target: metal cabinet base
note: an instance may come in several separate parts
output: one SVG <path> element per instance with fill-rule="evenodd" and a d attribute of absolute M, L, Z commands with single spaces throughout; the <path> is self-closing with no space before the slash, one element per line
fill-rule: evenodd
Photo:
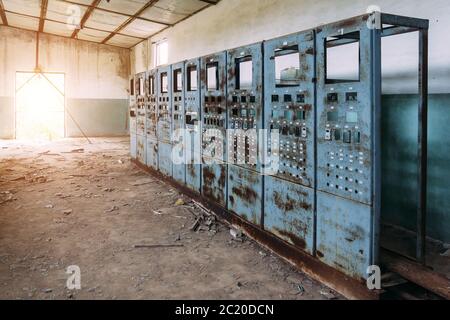
<path fill-rule="evenodd" d="M 130 137 L 130 156 L 132 159 L 136 159 L 137 155 L 137 135 L 133 134 L 131 134 Z"/>
<path fill-rule="evenodd" d="M 163 142 L 159 142 L 158 151 L 158 156 L 159 156 L 158 160 L 159 168 L 160 172 L 166 176 L 172 177 L 173 173 L 172 151 L 172 145 L 168 143 Z"/>
<path fill-rule="evenodd" d="M 201 157 L 202 156 L 198 155 L 196 157 L 195 155 L 193 161 L 188 162 L 186 166 L 186 184 L 188 188 L 196 192 L 200 193 L 201 191 L 201 177 L 202 169 L 200 164 L 199 163 Z M 197 159 L 197 161 L 194 160 Z"/>
<path fill-rule="evenodd" d="M 254 171 L 251 171 L 238 166 L 229 165 L 228 170 L 228 210 L 238 215 L 244 219 L 256 225 L 261 225 L 263 180 L 262 175 Z"/>
<path fill-rule="evenodd" d="M 146 141 L 146 137 L 141 135 L 137 135 L 136 141 L 137 139 L 137 145 L 136 158 L 140 163 L 145 165 L 146 163 L 146 155 L 147 157 L 146 150 L 147 146 Z"/>
<path fill-rule="evenodd" d="M 146 160 L 146 165 L 151 168 L 155 170 L 159 170 L 158 161 L 158 143 L 156 139 L 151 139 L 147 136 L 147 146 L 146 151 L 147 155 Z"/>
<path fill-rule="evenodd" d="M 322 192 L 317 192 L 317 257 L 325 263 L 355 278 L 364 279 L 367 277 L 367 267 L 371 265 L 372 253 L 371 242 L 372 218 L 372 208 L 359 202 L 349 201 L 343 201 L 337 196 Z"/>
<path fill-rule="evenodd" d="M 264 219 L 264 228 L 282 239 L 313 255 L 314 245 L 314 232 L 315 228 L 314 217 L 314 190 L 310 188 L 271 176 L 265 176 L 265 191 L 264 208 L 265 212 Z"/>
<path fill-rule="evenodd" d="M 210 200 L 215 202 L 222 207 L 226 208 L 227 203 L 227 199 L 226 195 L 227 191 L 227 165 L 214 163 L 215 164 L 202 164 L 202 192 L 203 196 Z"/>

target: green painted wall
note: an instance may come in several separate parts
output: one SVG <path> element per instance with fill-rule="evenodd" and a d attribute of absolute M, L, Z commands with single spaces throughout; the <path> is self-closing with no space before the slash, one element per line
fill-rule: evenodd
<path fill-rule="evenodd" d="M 14 139 L 14 125 L 15 127 L 14 120 L 14 99 L 10 97 L 6 97 L 2 96 L 0 99 L 0 139 Z"/>
<path fill-rule="evenodd" d="M 128 100 L 124 99 L 67 99 L 66 104 L 66 137 L 82 137 L 83 135 L 69 115 L 70 113 L 86 135 L 90 137 L 120 136 L 128 134 Z M 15 133 L 15 122 L 14 99 L 7 97 L 0 97 L 0 139 L 14 139 Z"/>
<path fill-rule="evenodd" d="M 383 170 L 382 217 L 383 221 L 401 226 L 411 230 L 415 230 L 417 199 L 417 155 L 418 99 L 416 95 L 384 95 L 382 103 L 382 113 L 383 117 L 382 130 L 382 166 Z M 446 242 L 450 242 L 450 135 L 446 130 L 450 120 L 450 94 L 438 94 L 429 96 L 429 116 L 428 201 L 428 236 Z"/>
<path fill-rule="evenodd" d="M 71 115 L 80 126 L 84 133 L 92 137 L 128 135 L 128 100 L 124 99 L 67 99 L 66 108 L 66 135 L 69 137 L 81 137 L 82 134 L 70 116 Z"/>

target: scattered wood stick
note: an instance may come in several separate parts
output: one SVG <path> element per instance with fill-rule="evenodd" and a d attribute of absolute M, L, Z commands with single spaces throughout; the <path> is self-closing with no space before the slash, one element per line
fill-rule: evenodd
<path fill-rule="evenodd" d="M 143 248 L 147 248 L 151 249 L 156 248 L 167 248 L 180 247 L 184 247 L 184 245 L 182 244 L 156 244 L 154 245 L 134 245 L 133 247 L 136 249 Z"/>

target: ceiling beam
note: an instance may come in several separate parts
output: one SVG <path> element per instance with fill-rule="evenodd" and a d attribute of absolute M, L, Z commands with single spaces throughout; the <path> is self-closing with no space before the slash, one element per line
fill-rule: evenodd
<path fill-rule="evenodd" d="M 71 38 L 76 38 L 80 30 L 83 29 L 85 24 L 99 4 L 100 4 L 101 0 L 93 0 L 93 1 L 84 14 L 80 22 L 79 28 L 76 28 L 73 32 L 71 36 Z"/>
<path fill-rule="evenodd" d="M 7 18 L 5 12 L 4 6 L 2 0 L 0 0 L 0 16 L 3 24 L 7 26 L 8 26 L 8 23 Z"/>
<path fill-rule="evenodd" d="M 99 11 L 101 11 L 113 14 L 120 15 L 128 17 L 132 17 L 132 15 L 127 13 L 121 12 L 116 11 L 100 7 L 96 7 L 95 9 Z M 172 24 L 156 20 L 146 18 L 142 17 L 136 17 L 136 20 L 140 20 L 150 22 L 167 26 L 172 26 Z M 67 0 L 59 0 L 65 3 L 76 5 L 77 5 L 88 8 L 92 6 L 90 5 L 80 3 L 77 3 L 73 1 Z"/>
<path fill-rule="evenodd" d="M 17 12 L 8 10 L 5 10 L 5 13 L 10 13 L 12 14 L 35 19 L 39 19 L 39 17 L 32 15 Z M 84 28 L 82 29 L 98 31 L 106 33 L 110 33 L 112 31 L 102 29 L 84 26 Z M 48 18 L 43 19 L 47 21 L 62 25 L 67 25 L 67 23 L 61 21 L 55 20 Z M 123 35 L 129 37 L 138 39 L 142 40 L 146 40 L 146 38 L 141 37 L 137 36 L 127 35 L 119 33 L 117 34 L 119 35 Z M 24 30 L 28 30 L 30 29 L 26 29 Z M 57 35 L 59 34 L 54 34 Z"/>
<path fill-rule="evenodd" d="M 44 30 L 45 21 L 46 17 L 48 4 L 48 0 L 41 0 L 41 9 L 40 14 L 39 27 L 38 31 L 41 32 L 45 31 Z"/>
<path fill-rule="evenodd" d="M 133 15 L 130 17 L 102 41 L 101 43 L 104 44 L 114 36 L 135 20 L 145 11 L 149 8 L 155 5 L 159 0 L 150 0 L 140 9 Z"/>

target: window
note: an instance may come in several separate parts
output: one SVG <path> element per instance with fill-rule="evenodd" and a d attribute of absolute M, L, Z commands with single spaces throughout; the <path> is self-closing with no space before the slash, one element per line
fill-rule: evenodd
<path fill-rule="evenodd" d="M 325 57 L 326 61 L 326 83 L 329 84 L 335 83 L 356 82 L 360 81 L 360 45 L 359 41 L 360 33 L 358 32 L 347 34 L 340 36 L 330 37 L 326 39 L 325 46 L 326 53 Z"/>
<path fill-rule="evenodd" d="M 181 69 L 176 69 L 178 70 L 174 70 L 174 76 L 173 74 L 174 84 L 174 91 L 176 92 L 180 92 L 183 90 L 183 86 L 182 71 Z"/>
<path fill-rule="evenodd" d="M 168 77 L 167 73 L 161 73 L 161 93 L 168 93 Z"/>
<path fill-rule="evenodd" d="M 239 90 L 248 90 L 252 89 L 253 77 L 253 67 L 252 58 L 250 55 L 249 57 L 245 57 L 237 59 L 236 60 L 236 89 Z"/>
<path fill-rule="evenodd" d="M 285 47 L 275 50 L 275 74 L 276 86 L 279 87 L 298 86 L 300 82 L 300 56 L 299 52 L 298 45 L 294 45 Z"/>
<path fill-rule="evenodd" d="M 168 42 L 169 41 L 165 40 L 158 43 L 156 43 L 155 50 L 155 54 L 156 60 L 155 58 L 156 65 L 154 66 L 159 66 L 168 64 Z"/>
<path fill-rule="evenodd" d="M 208 91 L 215 91 L 219 90 L 219 81 L 218 66 L 218 62 L 214 62 L 214 63 L 207 64 L 207 87 Z"/>
<path fill-rule="evenodd" d="M 198 74 L 197 67 L 195 66 L 191 66 L 187 68 L 188 76 L 187 80 L 188 80 L 187 86 L 187 90 L 190 91 L 197 91 L 198 89 Z"/>
<path fill-rule="evenodd" d="M 130 79 L 130 94 L 133 95 L 135 94 L 134 83 L 134 79 Z"/>

